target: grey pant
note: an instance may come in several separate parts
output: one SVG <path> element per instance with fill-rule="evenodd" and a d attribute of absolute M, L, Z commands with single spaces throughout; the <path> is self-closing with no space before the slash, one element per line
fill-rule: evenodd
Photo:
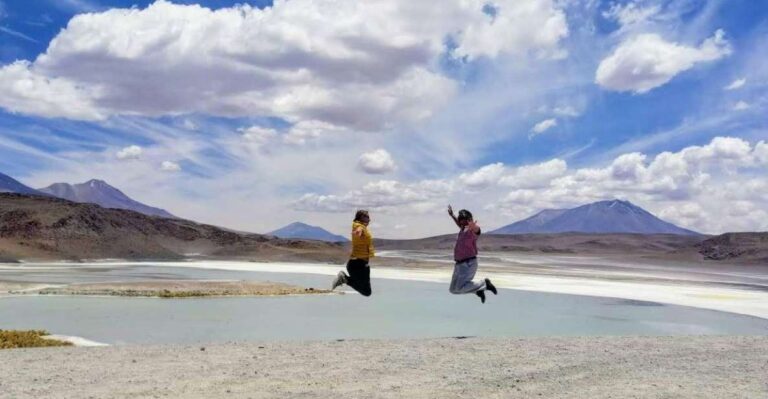
<path fill-rule="evenodd" d="M 449 290 L 453 294 L 462 294 L 473 293 L 481 290 L 485 290 L 486 287 L 484 279 L 479 282 L 473 281 L 478 267 L 478 263 L 476 258 L 475 258 L 455 263 L 453 275 Z"/>

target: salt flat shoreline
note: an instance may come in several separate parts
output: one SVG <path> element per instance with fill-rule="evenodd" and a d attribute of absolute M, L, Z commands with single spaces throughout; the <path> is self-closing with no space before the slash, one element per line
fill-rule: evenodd
<path fill-rule="evenodd" d="M 551 293 L 615 298 L 686 306 L 727 312 L 768 319 L 768 279 L 765 273 L 739 277 L 743 281 L 755 281 L 754 286 L 750 287 L 745 284 L 734 284 L 729 274 L 722 274 L 709 281 L 696 280 L 701 276 L 694 278 L 676 276 L 656 270 L 633 269 L 624 272 L 584 270 L 579 267 L 562 267 L 556 270 L 536 265 L 502 267 L 496 262 L 482 262 L 477 277 L 491 277 L 498 288 Z M 151 262 L 101 261 L 84 264 L 60 262 L 56 263 L 33 263 L 18 265 L 0 265 L 0 270 L 5 269 L 27 270 L 31 272 L 60 268 L 114 267 L 152 265 L 169 267 L 276 273 L 291 273 L 325 275 L 329 276 L 329 286 L 332 276 L 343 269 L 343 265 L 306 263 L 223 261 Z M 423 262 L 411 267 L 401 267 L 390 259 L 375 259 L 372 265 L 372 278 L 429 282 L 448 284 L 451 278 L 452 266 L 449 262 Z M 376 262 L 389 263 L 385 266 L 377 266 Z"/>
<path fill-rule="evenodd" d="M 213 397 L 248 398 L 300 397 L 305 398 L 536 398 L 768 398 L 768 336 L 681 336 L 677 337 L 604 337 L 499 339 L 489 338 L 406 340 L 360 340 L 303 342 L 235 343 L 189 346 L 78 347 L 5 350 L 0 363 L 0 398 L 145 398 L 164 397 L 209 398 Z"/>

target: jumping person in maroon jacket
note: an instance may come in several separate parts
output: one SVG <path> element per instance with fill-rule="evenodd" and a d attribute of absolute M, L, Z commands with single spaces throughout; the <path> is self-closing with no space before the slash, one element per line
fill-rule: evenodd
<path fill-rule="evenodd" d="M 452 208 L 449 204 L 448 209 L 449 215 L 460 229 L 454 249 L 454 254 L 455 266 L 449 290 L 452 294 L 461 294 L 474 293 L 480 298 L 482 303 L 485 303 L 486 298 L 485 293 L 486 289 L 490 291 L 496 296 L 497 290 L 488 277 L 479 282 L 473 281 L 478 267 L 477 256 L 478 252 L 477 247 L 477 239 L 481 233 L 481 230 L 469 211 L 463 209 L 459 211 L 458 217 L 455 216 Z"/>

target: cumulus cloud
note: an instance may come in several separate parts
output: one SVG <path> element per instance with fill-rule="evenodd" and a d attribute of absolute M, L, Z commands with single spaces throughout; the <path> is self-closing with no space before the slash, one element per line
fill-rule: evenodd
<path fill-rule="evenodd" d="M 378 149 L 373 151 L 362 154 L 359 158 L 358 163 L 359 168 L 366 173 L 371 174 L 382 174 L 391 172 L 396 169 L 396 165 L 389 152 L 384 149 Z"/>
<path fill-rule="evenodd" d="M 557 126 L 557 119 L 552 118 L 541 121 L 532 127 L 531 132 L 531 136 L 534 136 L 543 133 L 548 130 L 552 128 Z"/>
<path fill-rule="evenodd" d="M 50 43 L 46 51 L 32 63 L 21 62 L 0 68 L 0 106 L 11 111 L 42 116 L 93 120 L 117 114 L 154 116 L 196 113 L 235 117 L 276 116 L 295 124 L 308 120 L 354 130 L 375 131 L 428 118 L 458 91 L 458 84 L 434 69 L 438 59 L 448 53 L 456 57 L 476 58 L 557 51 L 560 40 L 568 34 L 565 16 L 553 0 L 496 0 L 497 14 L 492 18 L 483 11 L 485 0 L 445 0 L 437 9 L 431 4 L 403 0 L 358 2 L 354 0 L 309 0 L 275 1 L 271 7 L 260 9 L 245 4 L 213 10 L 197 5 L 185 5 L 159 0 L 145 8 L 116 9 L 77 15 Z M 314 133 L 301 130 L 285 137 L 289 142 L 301 144 Z"/>
<path fill-rule="evenodd" d="M 499 180 L 499 184 L 516 188 L 538 188 L 547 186 L 552 180 L 565 174 L 567 170 L 567 164 L 564 160 L 558 159 L 553 159 L 548 161 L 536 164 L 526 165 L 513 169 L 507 173 Z"/>
<path fill-rule="evenodd" d="M 464 173 L 459 176 L 459 180 L 462 184 L 462 185 L 472 189 L 484 188 L 497 183 L 505 171 L 505 167 L 503 163 L 496 163 L 492 164 L 486 165 L 471 173 Z"/>
<path fill-rule="evenodd" d="M 293 208 L 299 210 L 329 212 L 345 212 L 362 208 L 386 211 L 397 208 L 403 211 L 418 212 L 433 209 L 436 205 L 431 200 L 445 197 L 453 190 L 453 186 L 450 182 L 438 180 L 428 180 L 410 184 L 391 180 L 382 180 L 366 184 L 362 189 L 354 190 L 342 195 L 322 195 L 314 193 L 306 194 L 292 204 Z"/>
<path fill-rule="evenodd" d="M 169 172 L 176 172 L 181 171 L 181 166 L 177 163 L 170 161 L 163 161 L 161 164 L 160 168 L 162 171 Z"/>
<path fill-rule="evenodd" d="M 595 82 L 604 88 L 616 91 L 631 91 L 637 93 L 644 93 L 667 83 L 678 74 L 692 68 L 699 63 L 714 61 L 729 55 L 731 51 L 731 46 L 725 38 L 725 32 L 719 29 L 712 37 L 706 40 L 698 47 L 691 47 L 667 41 L 657 34 L 641 34 L 624 41 L 607 57 L 601 61 L 596 72 Z"/>
<path fill-rule="evenodd" d="M 143 151 L 142 148 L 136 145 L 132 145 L 122 149 L 116 153 L 116 157 L 121 160 L 132 160 L 139 159 L 141 156 Z"/>
<path fill-rule="evenodd" d="M 439 212 L 440 204 L 471 200 L 495 218 L 512 215 L 523 217 L 545 208 L 570 207 L 610 198 L 625 198 L 637 203 L 652 212 L 684 227 L 710 233 L 739 230 L 768 230 L 768 182 L 762 177 L 768 173 L 768 143 L 761 141 L 754 144 L 739 138 L 718 136 L 705 145 L 688 147 L 676 152 L 663 152 L 652 156 L 637 152 L 620 155 L 604 166 L 569 169 L 565 161 L 557 159 L 512 168 L 501 163 L 489 164 L 450 179 L 428 180 L 409 183 L 387 180 L 371 183 L 360 189 L 341 194 L 322 195 L 313 193 L 307 194 L 294 203 L 294 209 L 328 212 L 346 212 L 359 207 L 407 212 Z"/>
<path fill-rule="evenodd" d="M 18 61 L 0 68 L 0 106 L 11 112 L 45 116 L 54 118 L 58 117 L 65 118 L 87 120 L 99 120 L 106 117 L 93 102 L 93 98 L 99 90 L 93 87 L 85 88 L 78 85 L 71 80 L 47 76 L 36 71 L 32 64 L 26 61 Z"/>
<path fill-rule="evenodd" d="M 729 91 L 739 89 L 743 87 L 746 83 L 747 80 L 745 78 L 741 78 L 735 80 L 725 87 L 724 86 L 724 90 L 728 90 Z"/>
<path fill-rule="evenodd" d="M 459 35 L 459 44 L 455 51 L 455 55 L 472 59 L 482 56 L 495 57 L 502 53 L 513 53 L 533 49 L 539 49 L 550 50 L 555 49 L 560 39 L 568 35 L 568 28 L 565 15 L 561 10 L 556 9 L 554 3 L 550 1 L 494 1 L 492 13 L 482 12 L 490 2 L 478 2 L 475 6 L 480 6 L 481 14 L 473 14 L 473 19 Z M 555 58 L 560 57 L 561 51 L 551 51 L 542 53 Z"/>

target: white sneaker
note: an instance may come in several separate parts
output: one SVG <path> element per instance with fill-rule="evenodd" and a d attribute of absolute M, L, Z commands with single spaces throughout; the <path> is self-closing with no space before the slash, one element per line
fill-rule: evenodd
<path fill-rule="evenodd" d="M 342 270 L 337 275 L 332 284 L 332 289 L 330 290 L 333 290 L 338 287 L 347 282 L 347 277 Z"/>

